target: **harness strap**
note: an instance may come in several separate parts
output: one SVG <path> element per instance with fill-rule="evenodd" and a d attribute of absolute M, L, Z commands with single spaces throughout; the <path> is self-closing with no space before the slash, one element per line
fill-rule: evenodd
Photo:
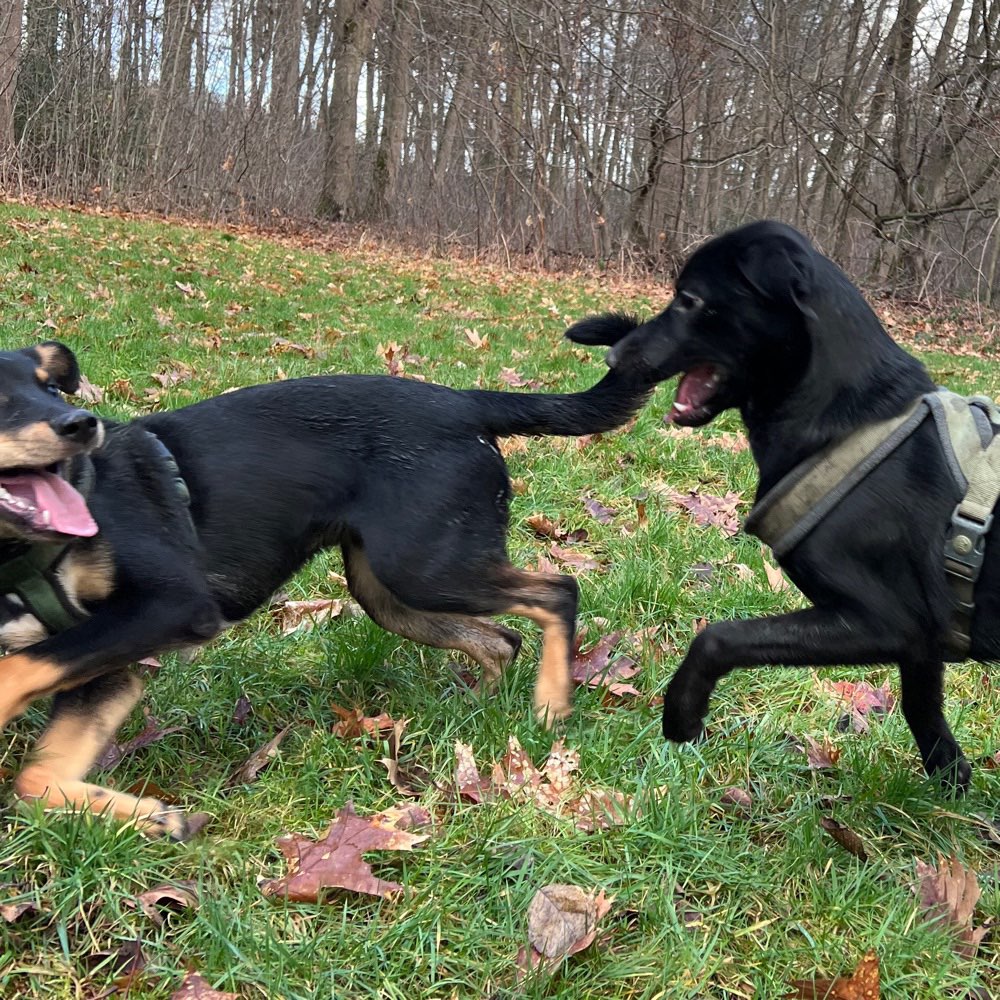
<path fill-rule="evenodd" d="M 965 657 L 971 649 L 972 620 L 975 612 L 974 591 L 984 562 L 986 538 L 994 519 L 993 511 L 1000 496 L 1000 436 L 994 436 L 988 445 L 976 454 L 964 470 L 968 479 L 967 491 L 955 508 L 945 537 L 944 552 L 945 571 L 954 595 L 950 625 L 949 640 L 957 655 Z M 1000 423 L 1000 414 L 988 400 L 990 423 Z M 984 405 L 977 399 L 976 404 Z"/>
<path fill-rule="evenodd" d="M 62 631 L 82 621 L 86 617 L 70 603 L 56 574 L 57 566 L 69 548 L 65 543 L 56 542 L 34 544 L 21 555 L 0 564 L 0 593 L 17 595 L 28 611 L 52 634 Z"/>
<path fill-rule="evenodd" d="M 794 469 L 753 506 L 743 529 L 765 542 L 779 559 L 794 548 L 864 477 L 910 436 L 928 414 L 921 396 L 902 413 L 887 420 L 865 425 L 843 439 L 831 445 Z"/>

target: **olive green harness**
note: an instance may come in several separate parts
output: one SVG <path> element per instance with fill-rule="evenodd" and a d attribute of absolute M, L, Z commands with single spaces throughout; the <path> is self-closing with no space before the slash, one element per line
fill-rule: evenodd
<path fill-rule="evenodd" d="M 975 588 L 983 563 L 986 536 L 993 522 L 993 511 L 1000 494 L 1000 411 L 990 399 L 981 396 L 963 397 L 942 388 L 917 399 L 907 410 L 894 418 L 865 426 L 801 463 L 755 504 L 746 521 L 745 530 L 768 544 L 779 560 L 797 546 L 852 489 L 901 445 L 929 417 L 933 418 L 946 462 L 962 497 L 953 512 L 944 540 L 944 566 L 953 596 L 948 642 L 957 659 L 969 654 Z"/>

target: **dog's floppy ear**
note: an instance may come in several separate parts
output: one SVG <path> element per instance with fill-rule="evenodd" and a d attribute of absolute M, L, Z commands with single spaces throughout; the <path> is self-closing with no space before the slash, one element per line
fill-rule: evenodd
<path fill-rule="evenodd" d="M 80 385 L 80 371 L 75 355 L 68 347 L 57 341 L 46 341 L 33 347 L 24 349 L 23 353 L 32 358 L 39 367 L 43 369 L 62 392 L 69 394 L 75 393 Z"/>
<path fill-rule="evenodd" d="M 643 323 L 634 315 L 619 313 L 607 313 L 600 315 L 588 317 L 570 326 L 565 332 L 565 337 L 577 344 L 613 346 Z"/>
<path fill-rule="evenodd" d="M 816 313 L 808 304 L 813 288 L 814 273 L 811 250 L 778 236 L 753 242 L 745 248 L 737 260 L 737 265 L 745 280 L 761 297 L 774 301 L 791 301 L 807 318 L 816 319 Z"/>

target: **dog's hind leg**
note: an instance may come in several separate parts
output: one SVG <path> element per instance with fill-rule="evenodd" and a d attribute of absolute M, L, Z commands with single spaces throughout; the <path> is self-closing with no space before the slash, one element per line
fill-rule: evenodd
<path fill-rule="evenodd" d="M 89 681 L 79 687 L 55 696 L 50 721 L 37 742 L 32 759 L 15 780 L 15 790 L 20 799 L 41 801 L 47 808 L 88 809 L 95 813 L 106 813 L 121 821 L 132 821 L 146 833 L 185 839 L 186 823 L 182 812 L 172 811 L 159 800 L 106 789 L 83 780 L 106 745 L 141 697 L 143 686 L 141 680 L 121 669 Z"/>
<path fill-rule="evenodd" d="M 375 576 L 362 548 L 345 544 L 343 550 L 346 575 L 350 591 L 369 616 L 386 630 L 424 645 L 463 652 L 478 664 L 482 670 L 481 685 L 487 691 L 494 689 L 506 667 L 516 658 L 522 643 L 521 635 L 488 619 L 465 615 L 419 611 L 403 603 Z"/>
<path fill-rule="evenodd" d="M 961 796 L 968 788 L 971 775 L 971 766 L 965 758 L 953 735 L 943 714 L 944 663 L 938 658 L 900 660 L 902 711 L 920 751 L 927 775 L 938 779 L 945 788 Z"/>

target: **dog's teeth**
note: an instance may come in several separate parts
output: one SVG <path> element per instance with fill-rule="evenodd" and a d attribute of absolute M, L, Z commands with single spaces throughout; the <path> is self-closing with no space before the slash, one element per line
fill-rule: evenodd
<path fill-rule="evenodd" d="M 688 404 L 677 401 L 676 400 L 673 404 L 674 410 L 683 413 L 690 409 L 690 405 Z"/>

